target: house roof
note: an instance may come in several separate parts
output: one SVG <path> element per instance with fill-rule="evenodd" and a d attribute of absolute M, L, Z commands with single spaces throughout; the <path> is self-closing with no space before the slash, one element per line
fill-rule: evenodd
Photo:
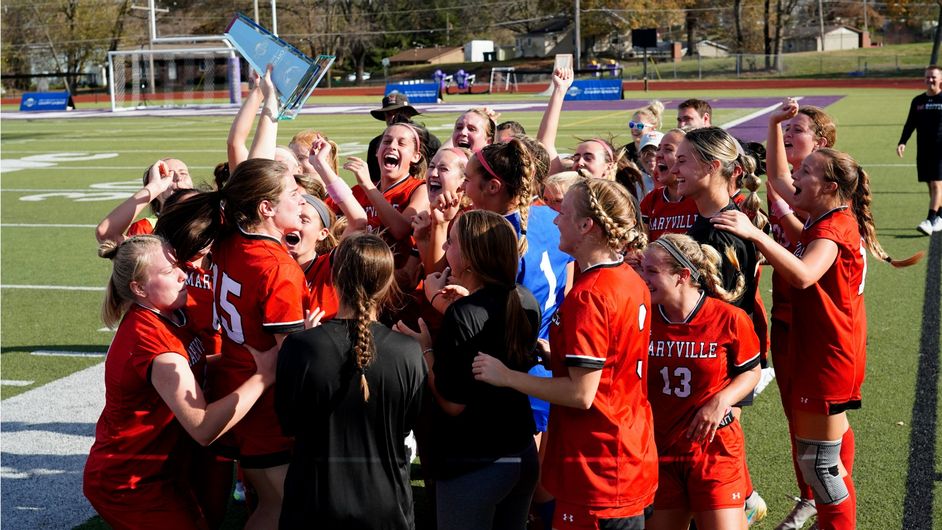
<path fill-rule="evenodd" d="M 820 27 L 816 25 L 812 26 L 808 26 L 792 31 L 786 38 L 786 40 L 797 38 L 819 37 L 820 33 Z M 840 29 L 845 29 L 861 35 L 862 30 L 850 26 L 842 25 L 832 25 L 830 26 L 825 26 L 824 31 L 826 35 Z"/>
<path fill-rule="evenodd" d="M 413 48 L 402 51 L 388 58 L 391 62 L 425 62 L 433 60 L 444 55 L 458 51 L 463 52 L 463 47 L 442 47 L 420 48 Z"/>
<path fill-rule="evenodd" d="M 526 35 L 538 35 L 563 32 L 568 30 L 572 23 L 570 19 L 565 17 L 559 17 L 551 20 L 543 25 L 523 34 Z"/>

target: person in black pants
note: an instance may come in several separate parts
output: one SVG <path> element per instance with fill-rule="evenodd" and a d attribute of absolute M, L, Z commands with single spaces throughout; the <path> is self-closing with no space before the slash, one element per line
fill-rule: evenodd
<path fill-rule="evenodd" d="M 926 182 L 929 190 L 929 207 L 927 218 L 917 226 L 917 230 L 926 235 L 942 231 L 942 68 L 932 64 L 925 71 L 925 80 L 928 90 L 912 99 L 909 111 L 897 148 L 897 154 L 901 159 L 905 153 L 906 144 L 913 132 L 917 132 L 917 175 L 919 182 Z"/>
<path fill-rule="evenodd" d="M 296 445 L 286 474 L 280 529 L 317 527 L 331 529 L 414 529 L 414 519 L 410 471 L 404 440 L 416 422 L 428 376 L 420 346 L 414 339 L 393 331 L 376 321 L 377 313 L 387 299 L 393 283 L 393 255 L 386 243 L 376 235 L 360 234 L 345 238 L 336 251 L 332 272 L 340 303 L 337 318 L 287 338 L 279 353 L 274 407 L 285 433 L 296 437 Z"/>

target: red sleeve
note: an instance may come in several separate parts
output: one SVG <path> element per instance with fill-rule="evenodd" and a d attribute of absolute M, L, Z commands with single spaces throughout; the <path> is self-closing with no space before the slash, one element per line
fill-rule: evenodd
<path fill-rule="evenodd" d="M 259 283 L 261 307 L 261 317 L 262 325 L 266 332 L 274 334 L 281 333 L 289 333 L 303 330 L 304 326 L 303 307 L 307 300 L 306 283 L 300 267 L 293 267 L 280 264 L 268 271 Z"/>
<path fill-rule="evenodd" d="M 654 193 L 662 193 L 661 188 L 655 188 L 647 194 L 643 198 L 640 203 L 639 209 L 641 213 L 643 221 L 647 223 L 649 218 L 652 213 L 654 198 Z"/>
<path fill-rule="evenodd" d="M 153 224 L 150 218 L 143 218 L 131 224 L 127 231 L 126 235 L 130 237 L 138 235 L 145 235 L 153 233 Z"/>
<path fill-rule="evenodd" d="M 728 352 L 729 371 L 732 376 L 750 370 L 760 362 L 760 356 L 759 339 L 755 331 L 754 324 L 748 315 L 740 309 L 730 306 L 733 310 L 730 325 L 732 343 Z"/>
<path fill-rule="evenodd" d="M 595 369 L 603 369 L 610 348 L 609 311 L 604 299 L 586 289 L 569 295 L 565 301 L 568 305 L 563 313 L 562 330 L 566 348 L 562 353 L 567 366 Z"/>
<path fill-rule="evenodd" d="M 175 353 L 189 361 L 184 345 L 172 334 L 159 326 L 148 326 L 139 321 L 135 331 L 135 343 L 131 346 L 129 365 L 135 373 L 144 381 L 149 382 L 149 373 L 152 362 L 158 356 L 165 353 Z"/>

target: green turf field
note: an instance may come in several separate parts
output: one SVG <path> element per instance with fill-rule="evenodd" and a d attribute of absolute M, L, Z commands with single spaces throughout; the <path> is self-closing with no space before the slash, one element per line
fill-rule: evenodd
<path fill-rule="evenodd" d="M 112 118 L 53 120 L 3 120 L 0 138 L 3 171 L 0 180 L 0 283 L 2 358 L 0 396 L 5 399 L 101 361 L 112 334 L 102 328 L 98 313 L 109 264 L 96 257 L 93 227 L 120 199 L 139 188 L 143 169 L 160 157 L 173 155 L 188 163 L 195 181 L 210 181 L 213 165 L 225 159 L 225 141 L 231 117 L 169 118 L 122 117 Z M 901 271 L 871 259 L 866 286 L 869 328 L 867 381 L 864 387 L 864 409 L 849 414 L 856 432 L 857 458 L 854 473 L 857 485 L 859 527 L 865 529 L 902 528 L 907 502 L 912 512 L 928 514 L 927 518 L 906 519 L 917 528 L 942 528 L 942 501 L 936 498 L 942 464 L 938 422 L 939 258 L 942 236 L 934 236 L 935 259 Z M 824 89 L 788 92 L 772 91 L 626 94 L 634 98 L 770 96 L 842 94 L 847 96 L 827 109 L 838 121 L 838 148 L 852 153 L 871 173 L 875 217 L 881 242 L 893 257 L 904 257 L 930 247 L 930 240 L 914 231 L 926 210 L 926 189 L 915 181 L 915 141 L 911 141 L 904 161 L 893 152 L 913 91 Z M 795 493 L 786 430 L 776 386 L 771 384 L 744 416 L 752 478 L 771 508 L 768 519 L 757 527 L 772 529 L 793 505 L 786 496 Z M 295 132 L 307 128 L 318 128 L 340 144 L 342 154 L 362 156 L 369 140 L 381 131 L 381 123 L 366 115 L 303 116 L 280 125 L 279 143 L 286 143 Z M 563 115 L 558 143 L 562 151 L 575 146 L 575 138 L 614 133 L 624 144 L 631 111 L 570 112 Z M 429 113 L 420 118 L 440 138 L 447 137 L 456 114 Z M 541 116 L 540 112 L 505 112 L 500 119 L 514 119 L 535 133 Z M 721 125 L 758 109 L 718 110 L 713 123 Z M 447 103 L 480 103 L 486 96 L 451 97 Z M 74 352 L 70 357 L 33 355 L 44 350 Z M 928 263 L 935 263 L 928 277 L 935 290 L 926 290 Z M 924 316 L 925 292 L 934 298 Z M 504 96 L 502 103 L 535 96 Z M 666 126 L 672 125 L 675 112 L 667 109 Z M 357 103 L 375 104 L 374 98 L 356 99 Z M 920 368 L 920 343 L 934 351 L 924 351 Z M 768 301 L 768 272 L 762 290 Z M 94 520 L 82 527 L 104 528 Z M 15 387 L 7 381 L 33 383 Z M 910 449 L 916 452 L 911 469 Z M 922 386 L 917 397 L 917 375 Z M 32 166 L 11 172 L 14 166 Z M 101 158 L 80 160 L 95 154 Z"/>

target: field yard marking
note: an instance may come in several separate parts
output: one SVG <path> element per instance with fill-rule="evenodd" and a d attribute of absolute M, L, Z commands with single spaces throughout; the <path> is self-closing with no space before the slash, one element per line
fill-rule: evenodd
<path fill-rule="evenodd" d="M 942 294 L 942 235 L 935 233 L 930 240 L 926 270 L 926 277 L 919 349 L 919 357 L 911 419 L 908 467 L 903 512 L 902 528 L 934 528 L 933 514 L 934 490 L 939 479 L 936 473 L 936 455 L 939 387 L 938 375 L 940 367 L 940 327 L 942 323 L 942 309 L 939 302 Z"/>
<path fill-rule="evenodd" d="M 721 128 L 726 129 L 730 129 L 742 123 L 744 123 L 755 118 L 771 112 L 780 107 L 781 102 L 774 104 L 756 111 L 745 116 L 720 125 Z"/>
<path fill-rule="evenodd" d="M 105 287 L 85 286 L 73 286 L 51 285 L 40 285 L 18 284 L 8 284 L 4 285 L 0 285 L 0 289 L 16 289 L 39 290 L 51 290 L 74 291 L 105 291 Z"/>
<path fill-rule="evenodd" d="M 82 494 L 83 471 L 89 450 L 94 440 L 95 424 L 104 406 L 104 362 L 1 401 L 3 412 L 0 428 L 3 433 L 3 462 L 0 471 L 0 487 L 3 491 L 2 514 L 3 528 L 72 528 L 86 521 L 96 513 Z"/>
<path fill-rule="evenodd" d="M 0 379 L 0 385 L 6 386 L 10 386 L 23 387 L 32 385 L 35 381 L 15 380 L 10 380 Z"/>
<path fill-rule="evenodd" d="M 98 357 L 105 357 L 105 352 L 86 352 L 76 351 L 54 350 L 37 350 L 31 352 L 30 355 L 48 357 L 77 357 L 81 358 Z"/>
<path fill-rule="evenodd" d="M 98 225 L 90 224 L 52 224 L 30 223 L 0 223 L 0 228 L 84 228 L 96 228 Z"/>

